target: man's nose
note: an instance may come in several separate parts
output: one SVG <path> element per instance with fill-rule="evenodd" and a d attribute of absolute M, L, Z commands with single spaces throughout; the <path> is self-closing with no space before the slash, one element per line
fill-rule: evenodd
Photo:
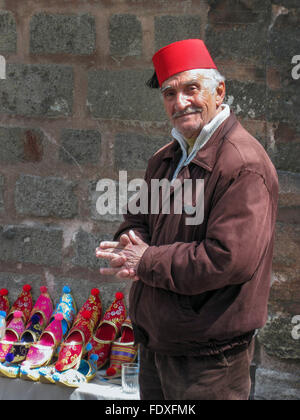
<path fill-rule="evenodd" d="M 178 93 L 177 93 L 175 106 L 176 110 L 176 111 L 180 111 L 184 109 L 190 104 L 187 97 L 184 93 L 180 92 Z"/>

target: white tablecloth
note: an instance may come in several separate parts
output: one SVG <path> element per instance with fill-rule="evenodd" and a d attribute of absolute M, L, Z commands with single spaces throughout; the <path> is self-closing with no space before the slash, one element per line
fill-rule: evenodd
<path fill-rule="evenodd" d="M 122 386 L 103 381 L 100 371 L 94 380 L 90 383 L 81 385 L 80 388 L 74 389 L 61 386 L 58 385 L 44 384 L 37 382 L 26 381 L 21 379 L 12 379 L 0 377 L 0 400 L 140 400 L 139 394 L 127 394 L 123 392 L 121 387 Z"/>

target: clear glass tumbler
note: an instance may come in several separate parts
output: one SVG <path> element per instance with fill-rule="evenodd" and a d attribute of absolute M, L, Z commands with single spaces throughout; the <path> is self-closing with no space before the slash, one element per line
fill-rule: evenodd
<path fill-rule="evenodd" d="M 139 390 L 139 365 L 136 363 L 125 363 L 123 364 L 122 365 L 122 388 L 123 392 L 128 393 L 137 393 Z"/>

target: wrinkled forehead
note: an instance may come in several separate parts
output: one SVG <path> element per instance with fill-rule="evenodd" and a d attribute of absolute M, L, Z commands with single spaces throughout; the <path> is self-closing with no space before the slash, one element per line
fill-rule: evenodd
<path fill-rule="evenodd" d="M 205 71 L 202 69 L 192 69 L 194 70 L 190 70 L 179 73 L 171 77 L 162 83 L 161 91 L 163 91 L 169 87 L 175 87 L 195 82 L 202 84 L 204 80 L 206 80 L 210 77 L 207 75 L 205 75 Z"/>

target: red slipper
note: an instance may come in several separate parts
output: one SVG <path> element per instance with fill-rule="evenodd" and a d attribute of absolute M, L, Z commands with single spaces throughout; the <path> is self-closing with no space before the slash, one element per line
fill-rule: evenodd
<path fill-rule="evenodd" d="M 31 293 L 31 286 L 29 285 L 24 285 L 21 293 L 11 308 L 7 316 L 7 325 L 13 317 L 14 312 L 17 311 L 21 311 L 23 314 L 23 318 L 25 326 L 30 316 L 33 306 L 33 301 Z"/>
<path fill-rule="evenodd" d="M 10 352 L 12 350 L 13 344 L 19 341 L 24 330 L 32 309 L 33 303 L 31 292 L 31 286 L 26 284 L 23 288 L 21 293 L 17 299 L 14 303 L 7 316 L 7 324 L 6 333 L 3 340 L 0 343 L 0 362 L 4 362 L 7 356 Z"/>
<path fill-rule="evenodd" d="M 115 294 L 115 299 L 114 301 L 106 312 L 103 319 L 100 323 L 98 327 L 96 332 L 89 343 L 93 346 L 88 355 L 88 358 L 94 354 L 98 356 L 97 366 L 99 370 L 101 368 L 106 364 L 109 359 L 111 348 L 112 342 L 117 338 L 120 333 L 121 327 L 123 322 L 126 317 L 126 310 L 124 301 L 124 297 L 123 293 L 119 292 Z"/>
<path fill-rule="evenodd" d="M 121 328 L 121 336 L 118 340 L 113 342 L 112 345 L 110 357 L 110 365 L 106 372 L 107 377 L 121 377 L 122 363 L 133 363 L 136 359 L 138 351 L 138 346 L 134 344 L 134 335 L 132 326 L 131 322 L 128 317 L 123 324 Z"/>
<path fill-rule="evenodd" d="M 9 312 L 9 306 L 10 308 L 8 297 L 8 290 L 6 289 L 1 289 L 0 292 L 0 311 L 4 311 L 7 315 Z"/>
<path fill-rule="evenodd" d="M 78 369 L 87 344 L 93 334 L 95 327 L 99 321 L 101 316 L 102 308 L 99 291 L 98 289 L 92 289 L 90 296 L 79 312 L 75 320 L 74 324 L 67 337 L 60 349 L 57 362 L 55 365 L 56 370 L 62 372 L 68 369 Z"/>

